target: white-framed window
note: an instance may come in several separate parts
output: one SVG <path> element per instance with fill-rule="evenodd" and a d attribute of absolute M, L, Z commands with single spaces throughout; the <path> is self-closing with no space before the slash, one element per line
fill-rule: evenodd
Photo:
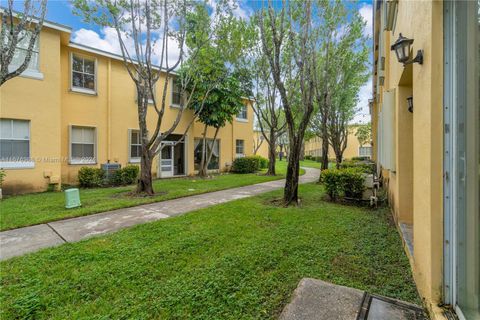
<path fill-rule="evenodd" d="M 244 155 L 244 140 L 237 139 L 236 142 L 236 153 L 237 157 L 245 156 Z"/>
<path fill-rule="evenodd" d="M 176 107 L 181 107 L 183 103 L 181 86 L 180 80 L 178 78 L 174 77 L 171 81 L 171 106 Z"/>
<path fill-rule="evenodd" d="M 10 72 L 15 70 L 21 65 L 22 65 L 28 52 L 28 48 L 29 44 L 32 34 L 30 31 L 22 31 L 19 37 L 20 41 L 18 41 L 15 52 L 9 67 Z M 40 71 L 39 65 L 40 59 L 40 49 L 39 42 L 40 36 L 37 36 L 32 51 L 30 60 L 26 70 L 20 75 L 22 76 L 37 79 L 43 79 L 43 75 Z"/>
<path fill-rule="evenodd" d="M 129 162 L 133 163 L 137 163 L 140 162 L 141 154 L 141 147 L 140 132 L 141 131 L 133 129 L 129 130 Z"/>
<path fill-rule="evenodd" d="M 371 157 L 372 147 L 370 146 L 361 146 L 363 147 L 359 147 L 359 156 L 362 157 Z"/>
<path fill-rule="evenodd" d="M 87 57 L 73 53 L 71 55 L 71 89 L 72 91 L 90 94 L 96 94 L 97 82 L 96 75 L 97 63 L 95 58 Z"/>
<path fill-rule="evenodd" d="M 248 118 L 246 117 L 248 116 L 247 111 L 247 106 L 245 105 L 244 104 L 237 115 L 237 120 L 243 121 L 247 121 Z"/>
<path fill-rule="evenodd" d="M 0 167 L 5 168 L 30 168 L 34 167 L 34 163 L 30 158 L 30 120 L 4 119 L 0 119 Z"/>
<path fill-rule="evenodd" d="M 74 126 L 70 126 L 70 164 L 96 164 L 96 127 Z"/>

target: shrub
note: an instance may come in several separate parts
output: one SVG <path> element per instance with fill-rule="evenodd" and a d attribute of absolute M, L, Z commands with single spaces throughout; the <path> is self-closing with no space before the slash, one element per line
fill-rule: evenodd
<path fill-rule="evenodd" d="M 309 155 L 305 155 L 304 158 L 306 160 L 313 160 L 313 156 Z"/>
<path fill-rule="evenodd" d="M 1 188 L 5 178 L 6 174 L 5 170 L 4 169 L 0 169 L 0 188 Z"/>
<path fill-rule="evenodd" d="M 236 158 L 233 162 L 231 171 L 237 173 L 252 173 L 258 170 L 259 168 L 259 161 L 256 159 L 252 157 L 243 157 L 241 158 Z"/>
<path fill-rule="evenodd" d="M 364 172 L 359 168 L 348 168 L 344 169 L 328 169 L 321 172 L 321 180 L 325 187 L 327 193 L 332 201 L 336 201 L 341 196 L 358 199 L 362 197 L 363 191 L 365 190 L 364 183 Z"/>
<path fill-rule="evenodd" d="M 114 185 L 129 185 L 135 183 L 136 183 L 139 172 L 139 167 L 135 165 L 128 165 L 123 168 L 116 170 L 113 176 L 111 183 Z"/>
<path fill-rule="evenodd" d="M 337 169 L 326 169 L 321 172 L 321 181 L 324 185 L 327 193 L 332 201 L 336 201 L 343 191 L 342 187 L 341 170 Z"/>
<path fill-rule="evenodd" d="M 371 174 L 375 173 L 375 163 L 371 161 L 348 160 L 347 160 L 346 160 L 341 163 L 341 168 L 355 168 L 360 170 L 365 173 Z"/>
<path fill-rule="evenodd" d="M 86 167 L 81 167 L 78 173 L 78 179 L 81 187 L 89 188 L 102 186 L 104 181 L 104 172 L 102 169 L 98 168 Z"/>
<path fill-rule="evenodd" d="M 341 183 L 343 191 L 344 196 L 346 197 L 358 199 L 362 198 L 362 195 L 365 189 L 364 184 L 364 173 L 361 168 L 348 168 L 346 169 L 341 169 Z"/>
<path fill-rule="evenodd" d="M 263 157 L 258 155 L 253 155 L 255 156 L 250 156 L 246 158 L 251 158 L 257 161 L 258 163 L 258 168 L 261 169 L 266 169 L 268 166 L 269 160 Z"/>
<path fill-rule="evenodd" d="M 352 157 L 351 160 L 354 161 L 369 161 L 370 159 L 370 157 L 366 156 L 355 156 L 357 157 Z"/>

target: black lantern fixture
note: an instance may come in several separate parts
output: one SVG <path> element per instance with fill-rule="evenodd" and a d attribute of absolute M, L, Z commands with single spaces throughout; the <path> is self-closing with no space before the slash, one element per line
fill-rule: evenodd
<path fill-rule="evenodd" d="M 407 97 L 408 112 L 409 111 L 411 113 L 413 113 L 413 96 L 411 96 Z"/>
<path fill-rule="evenodd" d="M 423 64 L 423 50 L 418 50 L 416 55 L 414 59 L 410 60 L 410 53 L 411 45 L 414 41 L 414 39 L 410 39 L 402 36 L 400 32 L 399 37 L 391 47 L 391 51 L 395 51 L 397 58 L 397 60 L 405 65 L 415 63 Z"/>

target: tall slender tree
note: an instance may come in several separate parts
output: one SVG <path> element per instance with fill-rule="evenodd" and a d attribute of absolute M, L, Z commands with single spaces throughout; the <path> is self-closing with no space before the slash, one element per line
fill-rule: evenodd
<path fill-rule="evenodd" d="M 322 170 L 328 168 L 328 161 L 329 148 L 331 145 L 336 155 L 337 167 L 343 158 L 343 152 L 346 148 L 348 136 L 348 125 L 355 113 L 355 107 L 358 97 L 359 85 L 365 83 L 368 57 L 367 39 L 362 32 L 365 24 L 360 15 L 352 9 L 347 8 L 343 2 L 337 0 L 321 2 L 322 8 L 319 18 L 323 21 L 322 27 L 319 32 L 320 44 L 316 68 L 316 86 L 315 95 L 316 107 L 311 124 L 311 130 L 322 140 L 322 147 L 321 166 Z"/>
<path fill-rule="evenodd" d="M 268 62 L 275 86 L 279 93 L 286 120 L 290 149 L 288 156 L 288 165 L 283 199 L 286 206 L 298 202 L 299 166 L 300 157 L 304 135 L 309 123 L 314 107 L 315 80 L 314 73 L 316 62 L 317 38 L 318 30 L 314 16 L 317 10 L 316 2 L 308 1 L 283 1 L 281 8 L 274 8 L 272 1 L 268 1 L 267 6 L 262 8 L 258 15 L 258 24 L 260 31 L 262 47 L 263 52 Z"/>
<path fill-rule="evenodd" d="M 337 42 L 334 47 L 335 65 L 338 66 L 338 70 L 332 78 L 331 93 L 331 102 L 327 124 L 329 142 L 335 154 L 337 168 L 339 168 L 343 158 L 343 154 L 347 146 L 348 138 L 351 129 L 349 125 L 357 112 L 356 107 L 359 99 L 358 95 L 360 87 L 367 81 L 369 76 L 368 69 L 368 50 L 366 38 L 363 33 L 365 23 L 358 13 L 354 13 L 350 18 L 349 23 L 345 26 L 344 31 Z"/>
<path fill-rule="evenodd" d="M 7 0 L 7 8 L 0 8 L 0 17 L 1 21 L 0 32 L 0 87 L 7 81 L 22 74 L 28 67 L 31 61 L 34 49 L 38 44 L 38 40 L 43 24 L 47 9 L 47 0 L 36 1 L 26 0 L 23 3 L 23 8 L 22 12 L 14 12 L 14 0 Z"/>
<path fill-rule="evenodd" d="M 276 151 L 278 138 L 285 133 L 286 125 L 285 119 L 281 104 L 279 102 L 277 97 L 278 92 L 272 80 L 268 65 L 257 63 L 256 84 L 256 96 L 253 109 L 257 119 L 257 123 L 264 141 L 266 141 L 268 145 L 268 155 L 269 163 L 266 175 L 276 175 Z"/>

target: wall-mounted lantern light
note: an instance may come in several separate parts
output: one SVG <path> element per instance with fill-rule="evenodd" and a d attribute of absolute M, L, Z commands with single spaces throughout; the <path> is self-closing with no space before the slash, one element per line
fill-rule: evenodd
<path fill-rule="evenodd" d="M 404 38 L 400 32 L 399 37 L 391 47 L 391 50 L 396 52 L 397 60 L 405 65 L 415 63 L 423 64 L 423 50 L 418 50 L 416 55 L 414 59 L 410 60 L 410 53 L 411 45 L 414 41 L 414 39 L 409 39 L 405 37 Z"/>
<path fill-rule="evenodd" d="M 410 96 L 408 98 L 407 96 L 408 111 L 411 113 L 413 113 L 413 98 L 414 97 Z"/>

